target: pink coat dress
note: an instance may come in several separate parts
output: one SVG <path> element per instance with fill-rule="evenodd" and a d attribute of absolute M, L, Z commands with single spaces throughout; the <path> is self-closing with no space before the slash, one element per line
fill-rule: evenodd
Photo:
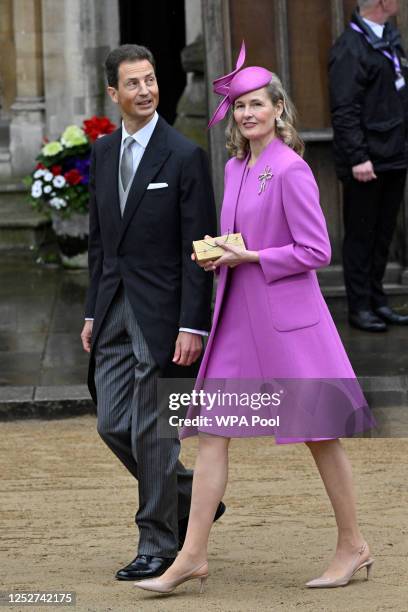
<path fill-rule="evenodd" d="M 354 407 L 361 409 L 366 403 L 327 306 L 321 293 L 315 270 L 329 264 L 331 251 L 325 220 L 319 202 L 318 187 L 308 164 L 279 138 L 275 138 L 264 150 L 253 167 L 247 167 L 247 160 L 229 159 L 225 169 L 225 187 L 221 215 L 221 235 L 241 231 L 247 248 L 259 252 L 260 263 L 242 264 L 233 269 L 221 265 L 219 276 L 212 327 L 198 376 L 197 388 L 202 388 L 203 379 L 296 379 L 343 379 L 351 392 Z M 262 435 L 274 435 L 277 443 L 300 442 L 306 440 L 336 438 L 345 435 L 341 427 L 329 436 L 281 436 L 277 430 L 265 429 L 254 434 L 254 428 L 234 429 L 213 426 L 209 429 L 202 426 L 181 428 L 180 437 L 194 435 L 201 431 L 231 437 Z M 188 408 L 187 417 L 197 416 L 203 409 Z M 262 192 L 259 176 L 270 170 Z"/>

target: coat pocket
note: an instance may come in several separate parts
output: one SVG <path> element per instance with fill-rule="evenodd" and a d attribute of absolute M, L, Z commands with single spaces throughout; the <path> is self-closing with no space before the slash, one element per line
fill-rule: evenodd
<path fill-rule="evenodd" d="M 405 141 L 406 137 L 403 119 L 397 117 L 385 121 L 377 122 L 369 122 L 366 126 L 366 135 L 369 153 L 374 160 L 381 160 L 394 157 L 405 152 Z"/>
<path fill-rule="evenodd" d="M 267 286 L 272 325 L 278 331 L 286 332 L 309 327 L 316 325 L 320 321 L 320 317 L 318 303 L 318 296 L 314 284 L 314 280 L 309 276 L 302 274 L 289 277 L 283 280 L 277 281 Z"/>

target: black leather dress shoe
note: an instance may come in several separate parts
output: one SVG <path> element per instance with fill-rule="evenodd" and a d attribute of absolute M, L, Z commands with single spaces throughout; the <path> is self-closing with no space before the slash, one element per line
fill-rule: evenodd
<path fill-rule="evenodd" d="M 364 331 L 375 332 L 383 332 L 387 330 L 387 327 L 383 320 L 380 319 L 373 311 L 369 310 L 360 310 L 362 311 L 352 312 L 349 313 L 349 321 L 350 325 L 356 328 L 360 329 Z"/>
<path fill-rule="evenodd" d="M 403 315 L 398 313 L 393 310 L 388 306 L 381 306 L 383 307 L 375 308 L 375 312 L 381 319 L 387 323 L 395 325 L 408 325 L 408 315 Z"/>
<path fill-rule="evenodd" d="M 146 578 L 153 578 L 159 576 L 165 572 L 168 568 L 174 562 L 174 558 L 169 558 L 146 555 L 138 555 L 131 563 L 117 572 L 115 577 L 119 580 L 138 580 Z"/>
<path fill-rule="evenodd" d="M 178 521 L 179 539 L 179 550 L 181 550 L 184 544 L 185 539 L 187 530 L 188 522 L 189 517 L 188 516 Z M 218 520 L 224 513 L 226 509 L 225 503 L 220 502 L 214 517 L 214 522 Z"/>

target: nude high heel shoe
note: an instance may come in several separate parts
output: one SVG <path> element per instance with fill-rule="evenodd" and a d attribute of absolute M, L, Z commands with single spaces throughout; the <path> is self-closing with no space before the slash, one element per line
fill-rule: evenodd
<path fill-rule="evenodd" d="M 174 591 L 176 587 L 189 580 L 196 579 L 200 580 L 200 594 L 204 592 L 205 583 L 208 577 L 208 564 L 207 561 L 184 574 L 173 580 L 168 580 L 164 579 L 164 576 L 153 579 L 142 580 L 134 583 L 134 586 L 146 590 L 159 593 L 170 593 Z"/>
<path fill-rule="evenodd" d="M 355 560 L 351 563 L 349 568 L 342 577 L 334 579 L 328 579 L 320 578 L 314 579 L 306 583 L 306 586 L 312 588 L 330 588 L 344 586 L 348 584 L 356 572 L 365 567 L 367 570 L 367 580 L 369 579 L 369 575 L 374 561 L 371 557 L 362 563 L 360 563 L 361 556 L 362 556 L 367 548 L 367 543 L 364 543 L 361 547 L 356 556 Z"/>

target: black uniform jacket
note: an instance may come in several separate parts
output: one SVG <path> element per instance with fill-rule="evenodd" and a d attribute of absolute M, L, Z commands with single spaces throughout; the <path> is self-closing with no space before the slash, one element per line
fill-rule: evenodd
<path fill-rule="evenodd" d="M 357 11 L 351 19 L 365 32 L 365 36 L 348 26 L 338 39 L 330 52 L 329 69 L 331 110 L 334 133 L 334 151 L 337 174 L 341 178 L 351 175 L 351 167 L 371 159 L 377 172 L 408 168 L 408 65 L 398 31 L 387 22 L 383 38 L 378 38 L 362 19 Z M 382 49 L 391 53 L 395 51 L 400 60 L 406 86 L 398 91 L 395 86 L 396 74 L 392 60 L 384 56 Z"/>

